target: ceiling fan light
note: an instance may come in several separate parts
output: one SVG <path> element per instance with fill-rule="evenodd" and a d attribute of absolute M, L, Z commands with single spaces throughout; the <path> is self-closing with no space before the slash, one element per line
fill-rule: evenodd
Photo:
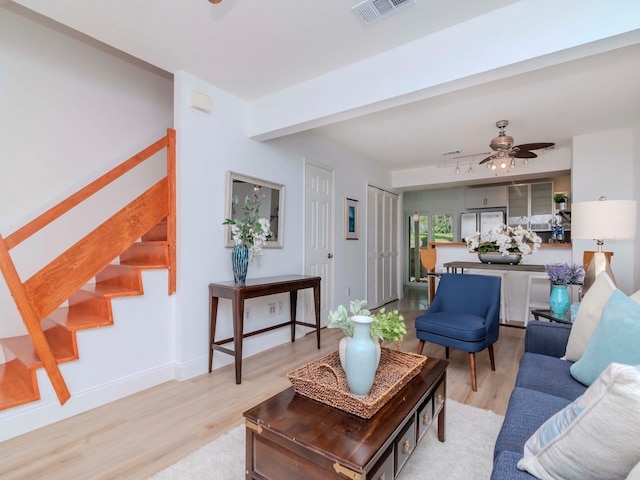
<path fill-rule="evenodd" d="M 528 158 L 524 158 L 523 160 L 523 164 L 526 165 L 530 164 L 529 163 L 529 162 Z"/>
<path fill-rule="evenodd" d="M 503 158 L 500 163 L 500 167 L 501 169 L 505 169 L 507 166 L 507 164 L 505 160 Z"/>
<path fill-rule="evenodd" d="M 513 157 L 511 158 L 510 167 L 512 168 L 516 168 L 516 164 L 515 157 Z"/>
<path fill-rule="evenodd" d="M 489 165 L 489 167 L 491 170 L 495 170 L 497 167 L 496 165 L 492 160 Z"/>
<path fill-rule="evenodd" d="M 474 173 L 472 165 L 470 164 L 468 171 L 469 174 Z"/>

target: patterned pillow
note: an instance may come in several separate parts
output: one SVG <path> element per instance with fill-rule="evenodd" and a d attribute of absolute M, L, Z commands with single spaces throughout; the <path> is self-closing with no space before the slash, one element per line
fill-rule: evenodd
<path fill-rule="evenodd" d="M 525 470 L 542 480 L 557 480 L 624 479 L 640 460 L 640 370 L 640 366 L 634 366 L 612 363 L 580 397 L 546 421 L 527 441 L 524 448 L 524 455 L 517 465 L 520 470 Z"/>

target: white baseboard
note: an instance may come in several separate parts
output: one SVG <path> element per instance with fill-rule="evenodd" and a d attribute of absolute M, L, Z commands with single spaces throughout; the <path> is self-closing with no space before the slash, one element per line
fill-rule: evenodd
<path fill-rule="evenodd" d="M 124 378 L 120 378 L 116 381 L 91 388 L 84 391 L 72 392 L 72 396 L 64 405 L 60 405 L 56 396 L 46 376 L 38 379 L 41 390 L 41 400 L 36 402 L 13 408 L 6 411 L 0 412 L 0 442 L 7 440 L 54 423 L 161 384 L 173 379 L 174 365 L 170 364 Z"/>

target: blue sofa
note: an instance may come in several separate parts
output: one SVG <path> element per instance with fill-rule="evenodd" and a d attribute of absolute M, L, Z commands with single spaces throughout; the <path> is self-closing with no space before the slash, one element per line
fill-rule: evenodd
<path fill-rule="evenodd" d="M 559 358 L 564 355 L 571 325 L 538 321 L 531 321 L 527 327 L 525 337 L 525 352 L 521 360 L 515 386 L 511 395 L 505 418 L 494 447 L 494 461 L 491 480 L 530 480 L 536 478 L 526 472 L 517 469 L 517 463 L 523 455 L 524 445 L 529 437 L 550 417 L 581 395 L 587 388 L 572 378 L 569 370 L 572 363 Z"/>

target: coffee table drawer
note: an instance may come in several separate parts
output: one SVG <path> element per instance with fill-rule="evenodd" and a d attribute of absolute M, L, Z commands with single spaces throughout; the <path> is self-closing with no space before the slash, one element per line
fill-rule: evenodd
<path fill-rule="evenodd" d="M 400 434 L 396 438 L 394 446 L 395 453 L 396 475 L 398 474 L 410 456 L 414 449 L 416 444 L 416 427 L 415 416 L 412 416 L 410 420 L 402 430 Z"/>
<path fill-rule="evenodd" d="M 433 397 L 433 417 L 437 416 L 440 411 L 444 405 L 445 401 L 445 384 L 443 380 L 437 387 Z"/>
<path fill-rule="evenodd" d="M 429 397 L 427 401 L 419 411 L 417 419 L 418 435 L 418 441 L 420 441 L 427 431 L 432 424 L 434 416 L 433 413 L 433 397 Z"/>
<path fill-rule="evenodd" d="M 394 461 L 393 448 L 394 447 L 390 446 L 385 453 L 378 463 L 372 470 L 371 474 L 367 475 L 367 479 L 376 480 L 394 480 Z"/>

